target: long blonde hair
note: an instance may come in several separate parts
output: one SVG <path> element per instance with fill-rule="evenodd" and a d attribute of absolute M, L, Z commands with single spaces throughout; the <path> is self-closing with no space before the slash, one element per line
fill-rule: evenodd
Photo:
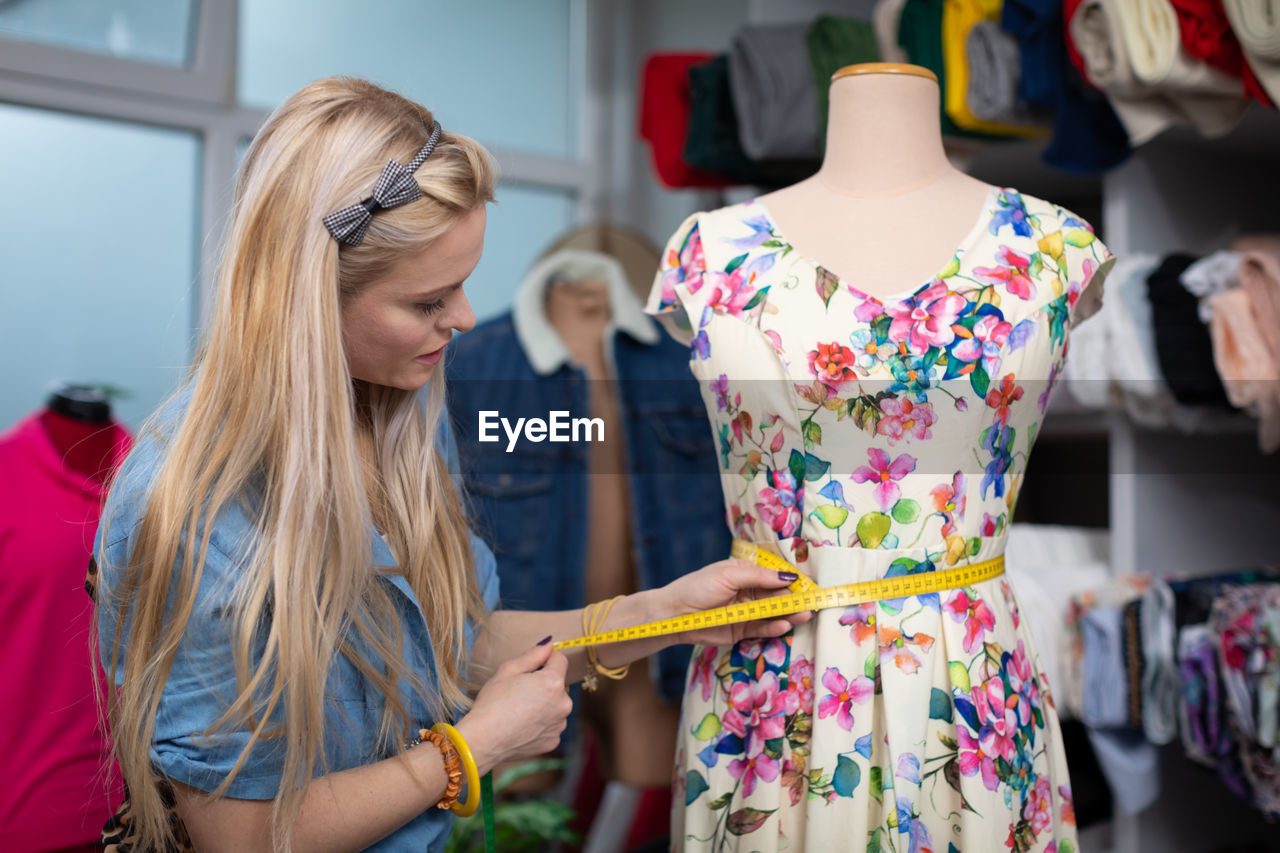
<path fill-rule="evenodd" d="M 193 609 L 216 515 L 232 502 L 244 502 L 254 525 L 254 545 L 239 570 L 232 647 L 238 696 L 209 732 L 249 730 L 249 742 L 215 796 L 225 793 L 257 740 L 285 737 L 283 774 L 271 817 L 276 848 L 288 846 L 307 780 L 324 769 L 324 695 L 331 660 L 344 654 L 386 697 L 379 739 L 387 747 L 424 722 L 410 719 L 396 685 L 404 677 L 437 719 L 450 719 L 469 706 L 463 629 L 468 618 L 482 624 L 485 610 L 477 588 L 466 518 L 434 439 L 442 410 L 443 379 L 432 380 L 424 407 L 413 392 L 354 383 L 343 352 L 341 304 L 406 255 L 421 253 L 466 214 L 492 200 L 497 166 L 478 143 L 447 131 L 415 175 L 424 198 L 377 214 L 360 246 L 338 246 L 321 223 L 323 216 L 368 196 L 387 159 L 407 163 L 428 139 L 434 119 L 428 110 L 369 82 L 329 77 L 304 87 L 275 110 L 250 146 L 237 178 L 234 208 L 219 273 L 216 307 L 188 379 L 190 400 L 154 479 L 127 562 L 100 608 L 114 608 L 114 636 L 104 638 L 113 691 L 108 710 L 115 750 L 137 817 L 141 849 L 159 848 L 170 836 L 150 757 L 160 698 Z M 407 672 L 394 604 L 371 566 L 371 519 L 382 530 L 398 566 L 421 602 L 434 640 L 438 694 Z M 377 658 L 365 661 L 355 650 L 359 639 Z"/>

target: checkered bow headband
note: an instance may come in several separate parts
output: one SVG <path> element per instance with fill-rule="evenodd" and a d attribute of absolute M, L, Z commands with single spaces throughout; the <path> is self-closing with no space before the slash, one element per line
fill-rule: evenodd
<path fill-rule="evenodd" d="M 434 122 L 431 134 L 427 142 L 412 160 L 407 167 L 394 160 L 389 160 L 383 169 L 369 197 L 358 203 L 341 209 L 324 217 L 323 222 L 335 240 L 355 247 L 362 242 L 375 212 L 395 207 L 418 200 L 421 196 L 421 189 L 412 175 L 430 155 L 438 143 L 441 133 L 440 122 Z"/>

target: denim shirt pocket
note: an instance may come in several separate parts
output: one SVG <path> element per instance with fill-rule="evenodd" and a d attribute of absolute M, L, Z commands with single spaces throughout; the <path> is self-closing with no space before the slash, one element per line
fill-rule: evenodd
<path fill-rule="evenodd" d="M 464 478 L 466 491 L 472 501 L 481 504 L 483 518 L 491 528 L 477 531 L 492 547 L 501 566 L 504 558 L 521 560 L 530 558 L 536 552 L 543 537 L 563 522 L 555 513 L 558 501 L 552 500 L 556 479 L 550 454 L 546 461 L 524 454 L 510 456 L 509 461 L 496 457 L 480 457 Z"/>

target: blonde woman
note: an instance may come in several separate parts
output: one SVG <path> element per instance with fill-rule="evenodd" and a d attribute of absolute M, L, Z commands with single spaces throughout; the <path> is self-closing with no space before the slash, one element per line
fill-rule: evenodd
<path fill-rule="evenodd" d="M 111 490 L 98 540 L 98 644 L 112 690 L 108 720 L 130 795 L 129 834 L 121 849 L 152 851 L 190 841 L 198 850 L 440 850 L 448 833 L 457 776 L 445 758 L 460 752 L 451 741 L 406 747 L 422 727 L 453 721 L 480 771 L 530 757 L 554 748 L 570 707 L 564 686 L 587 673 L 582 655 L 553 652 L 548 640 L 579 635 L 583 612 L 526 613 L 495 610 L 498 592 L 492 554 L 470 534 L 450 468 L 451 443 L 440 415 L 444 380 L 431 381 L 451 335 L 475 323 L 462 285 L 479 260 L 496 168 L 475 141 L 440 129 L 428 110 L 364 81 L 335 77 L 308 85 L 278 108 L 252 143 L 241 169 L 215 310 L 186 384 L 150 420 Z M 726 560 L 615 604 L 605 623 L 610 628 L 715 606 L 785 586 L 793 577 Z M 751 634 L 776 637 L 804 616 L 670 638 L 723 644 Z M 668 643 L 653 639 L 601 648 L 600 667 L 619 667 Z"/>

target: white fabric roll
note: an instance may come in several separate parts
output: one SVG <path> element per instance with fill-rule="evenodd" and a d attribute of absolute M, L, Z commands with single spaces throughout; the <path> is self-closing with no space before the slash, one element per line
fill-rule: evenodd
<path fill-rule="evenodd" d="M 1257 77 L 1273 101 L 1280 104 L 1280 0 L 1223 0 L 1223 6 L 1233 30 L 1241 44 L 1246 58 Z"/>

